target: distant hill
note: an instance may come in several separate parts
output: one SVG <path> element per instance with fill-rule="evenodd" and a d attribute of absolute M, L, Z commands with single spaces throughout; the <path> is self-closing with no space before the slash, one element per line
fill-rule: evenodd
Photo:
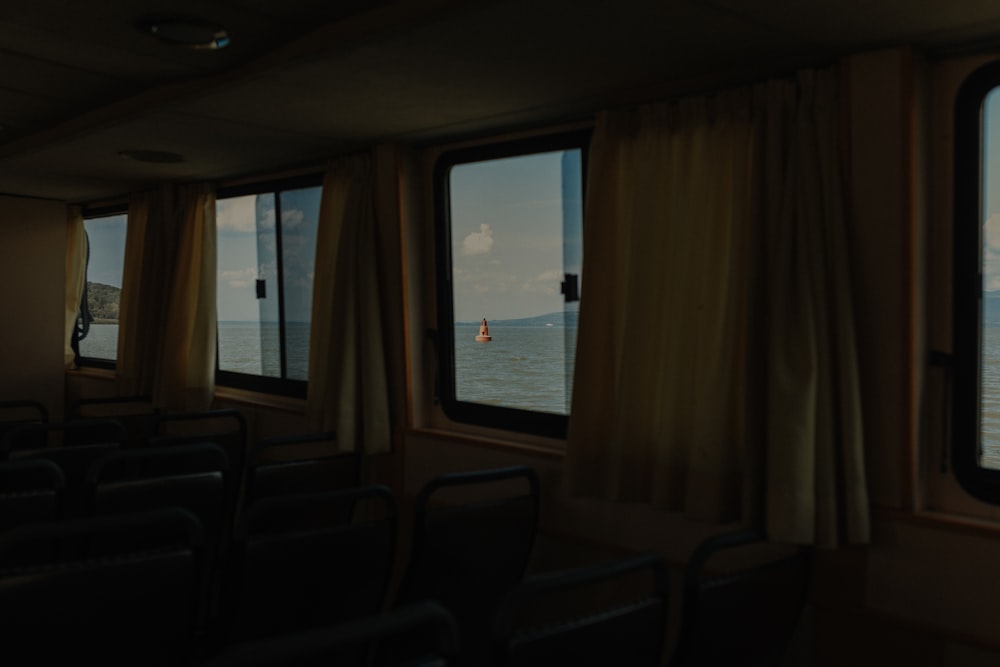
<path fill-rule="evenodd" d="M 87 286 L 88 306 L 94 322 L 110 321 L 117 322 L 119 318 L 120 288 L 100 283 L 88 282 Z"/>
<path fill-rule="evenodd" d="M 527 318 L 499 320 L 495 320 L 487 318 L 489 326 L 508 327 L 543 327 L 549 324 L 556 326 L 576 327 L 578 322 L 578 311 L 559 311 L 551 313 Z M 478 326 L 481 322 L 477 320 L 473 322 L 455 322 L 459 325 L 469 325 Z"/>

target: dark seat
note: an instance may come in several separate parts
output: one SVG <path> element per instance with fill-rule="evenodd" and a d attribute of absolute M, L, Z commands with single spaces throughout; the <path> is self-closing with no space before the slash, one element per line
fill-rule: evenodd
<path fill-rule="evenodd" d="M 195 619 L 197 614 L 201 533 L 197 518 L 181 509 L 154 512 L 53 522 L 15 527 L 0 536 L 0 624 L 4 629 L 3 661 L 5 665 L 65 664 L 90 663 L 102 665 L 191 665 L 195 657 Z"/>
<path fill-rule="evenodd" d="M 35 422 L 20 424 L 9 429 L 0 440 L 0 457 L 7 457 L 18 451 L 51 447 L 63 447 L 108 444 L 124 445 L 128 440 L 128 434 L 123 424 L 113 419 L 104 418 L 100 419 L 84 419 L 61 422 Z"/>
<path fill-rule="evenodd" d="M 114 419 L 124 425 L 128 433 L 127 447 L 139 447 L 152 435 L 154 424 L 153 418 L 158 412 L 150 396 L 137 395 L 135 396 L 122 396 L 78 399 L 71 403 L 67 412 L 68 418 L 74 420 L 83 419 L 106 418 Z"/>
<path fill-rule="evenodd" d="M 14 461 L 0 461 L 0 531 L 19 524 L 53 520 L 61 516 L 63 495 L 65 487 L 65 477 L 61 469 L 52 461 L 41 459 Z"/>
<path fill-rule="evenodd" d="M 94 462 L 87 474 L 88 496 L 93 513 L 97 515 L 116 514 L 181 506 L 195 515 L 201 523 L 204 536 L 204 579 L 207 583 L 214 582 L 227 552 L 231 524 L 227 499 L 228 461 L 224 451 L 212 442 L 140 449 L 121 449 L 105 454 Z M 205 599 L 213 599 L 212 590 L 204 590 Z"/>
<path fill-rule="evenodd" d="M 732 570 L 709 573 L 707 563 L 720 552 L 764 544 L 762 536 L 752 530 L 711 536 L 695 550 L 685 570 L 681 622 L 677 645 L 671 660 L 671 667 L 711 665 L 779 665 L 797 626 L 808 594 L 810 571 L 810 551 L 799 547 L 793 554 Z"/>
<path fill-rule="evenodd" d="M 319 492 L 357 486 L 360 482 L 360 458 L 355 452 L 340 452 L 336 450 L 336 435 L 331 432 L 317 433 L 266 439 L 258 444 L 249 468 L 245 498 L 246 505 L 267 496 L 295 493 Z"/>
<path fill-rule="evenodd" d="M 0 401 L 0 442 L 8 430 L 16 426 L 28 423 L 43 423 L 48 421 L 48 411 L 42 403 L 29 399 L 17 399 Z"/>
<path fill-rule="evenodd" d="M 153 434 L 147 439 L 147 445 L 155 447 L 211 442 L 220 446 L 225 452 L 228 459 L 229 481 L 227 488 L 230 494 L 228 499 L 230 516 L 235 516 L 238 498 L 244 484 L 246 464 L 247 429 L 245 418 L 240 411 L 233 409 L 220 409 L 196 412 L 172 413 L 160 413 L 153 416 Z"/>
<path fill-rule="evenodd" d="M 494 665 L 513 667 L 546 667 L 557 664 L 585 667 L 659 667 L 662 659 L 668 609 L 669 577 L 665 564 L 659 556 L 647 554 L 613 563 L 533 576 L 526 579 L 506 598 L 499 611 L 494 626 Z M 550 607 L 548 612 L 539 611 L 544 607 Z"/>
<path fill-rule="evenodd" d="M 327 667 L 335 665 L 344 667 L 366 665 L 370 647 L 382 644 L 390 644 L 398 637 L 416 633 L 427 638 L 429 650 L 414 660 L 406 661 L 405 667 L 445 667 L 452 666 L 457 647 L 457 626 L 451 614 L 443 607 L 435 603 L 425 602 L 411 605 L 381 616 L 372 616 L 342 624 L 300 633 L 294 633 L 235 647 L 211 662 L 209 667 Z M 396 663 L 385 667 L 404 667 L 403 663 Z"/>
<path fill-rule="evenodd" d="M 85 516 L 89 514 L 89 490 L 86 483 L 87 473 L 94 461 L 107 454 L 119 450 L 119 443 L 108 443 L 104 444 L 96 444 L 17 450 L 11 452 L 11 461 L 44 460 L 51 461 L 61 469 L 65 476 L 65 488 L 61 505 L 63 515 L 68 518 Z"/>
<path fill-rule="evenodd" d="M 430 599 L 439 602 L 451 611 L 459 623 L 461 640 L 459 663 L 465 665 L 484 665 L 489 657 L 492 622 L 500 602 L 521 580 L 534 547 L 539 507 L 539 481 L 534 469 L 518 467 L 444 475 L 429 482 L 415 499 L 412 552 L 396 598 L 397 605 Z M 455 492 L 461 496 L 444 505 L 439 497 Z"/>
<path fill-rule="evenodd" d="M 342 622 L 381 611 L 394 561 L 396 520 L 393 497 L 387 488 L 379 485 L 313 494 L 277 496 L 256 501 L 242 517 L 235 537 L 224 601 L 228 623 L 227 640 L 235 642 Z"/>

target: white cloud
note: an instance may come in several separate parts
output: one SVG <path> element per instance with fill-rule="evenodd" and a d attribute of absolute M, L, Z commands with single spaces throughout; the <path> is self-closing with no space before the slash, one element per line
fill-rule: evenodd
<path fill-rule="evenodd" d="M 219 280 L 231 288 L 245 288 L 251 286 L 257 275 L 257 271 L 255 267 L 248 267 L 248 268 L 236 270 L 227 270 L 219 271 Z"/>
<path fill-rule="evenodd" d="M 256 232 L 256 226 L 255 222 L 256 214 L 254 196 L 221 199 L 217 201 L 216 210 L 216 226 L 219 231 Z"/>
<path fill-rule="evenodd" d="M 474 232 L 467 235 L 463 240 L 463 244 L 462 251 L 464 255 L 477 255 L 488 254 L 491 250 L 494 242 L 492 230 L 490 224 L 481 224 L 479 233 Z"/>
<path fill-rule="evenodd" d="M 282 217 L 282 227 L 284 231 L 293 230 L 303 224 L 305 220 L 305 213 L 300 209 L 292 209 L 288 210 L 283 210 Z"/>
<path fill-rule="evenodd" d="M 549 295 L 560 294 L 560 284 L 564 277 L 563 271 L 557 269 L 553 269 L 541 273 L 525 281 L 522 285 L 522 290 L 526 292 Z"/>

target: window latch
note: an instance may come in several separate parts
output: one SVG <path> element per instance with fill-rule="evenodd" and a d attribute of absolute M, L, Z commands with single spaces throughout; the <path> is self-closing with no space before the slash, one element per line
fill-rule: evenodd
<path fill-rule="evenodd" d="M 575 274 L 569 274 L 564 274 L 565 279 L 561 284 L 561 292 L 564 296 L 564 301 L 568 303 L 570 302 L 579 301 L 579 295 L 578 276 Z"/>
<path fill-rule="evenodd" d="M 262 279 L 256 279 L 256 299 L 266 299 L 266 280 Z"/>

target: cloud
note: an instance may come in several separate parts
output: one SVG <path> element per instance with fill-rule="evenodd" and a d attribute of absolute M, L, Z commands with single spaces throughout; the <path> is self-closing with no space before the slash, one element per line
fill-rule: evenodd
<path fill-rule="evenodd" d="M 283 231 L 293 230 L 302 225 L 305 221 L 305 213 L 300 209 L 282 210 L 282 227 Z"/>
<path fill-rule="evenodd" d="M 216 200 L 216 226 L 219 231 L 249 232 L 256 232 L 256 224 L 255 197 L 251 196 L 237 197 Z"/>
<path fill-rule="evenodd" d="M 219 271 L 219 280 L 229 287 L 240 289 L 250 287 L 256 279 L 257 271 L 255 267 L 248 267 L 248 268 L 236 270 L 227 270 Z"/>
<path fill-rule="evenodd" d="M 564 278 L 564 272 L 558 269 L 552 269 L 541 273 L 526 280 L 522 285 L 522 291 L 532 293 L 550 295 L 560 294 L 560 290 L 561 282 Z"/>
<path fill-rule="evenodd" d="M 467 235 L 463 240 L 462 253 L 465 255 L 480 255 L 490 253 L 494 242 L 491 226 L 487 224 L 481 224 L 479 233 L 474 232 Z"/>

